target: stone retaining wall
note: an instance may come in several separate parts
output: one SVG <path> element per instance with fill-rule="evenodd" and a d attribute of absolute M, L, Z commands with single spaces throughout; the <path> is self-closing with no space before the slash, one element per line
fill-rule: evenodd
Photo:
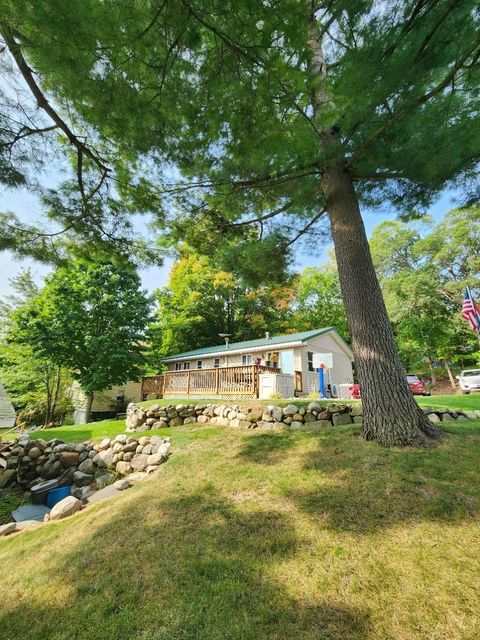
<path fill-rule="evenodd" d="M 121 434 L 112 439 L 106 438 L 99 443 L 87 441 L 80 443 L 66 443 L 57 439 L 48 441 L 43 439 L 31 440 L 25 435 L 10 443 L 3 443 L 0 452 L 0 489 L 13 485 L 28 489 L 45 480 L 56 479 L 64 486 L 73 485 L 72 494 L 83 494 L 92 484 L 97 486 L 108 484 L 108 476 L 111 475 L 111 481 L 117 476 L 124 476 L 132 472 L 152 472 L 169 457 L 170 449 L 170 438 L 154 436 L 136 438 Z M 103 476 L 103 481 L 98 481 Z"/>
<path fill-rule="evenodd" d="M 153 405 L 144 409 L 132 403 L 128 406 L 126 421 L 127 431 L 144 431 L 196 423 L 245 428 L 261 428 L 284 427 L 291 429 L 314 429 L 356 423 L 361 425 L 363 412 L 361 403 L 345 404 L 329 402 L 323 405 L 317 402 L 310 402 L 305 408 L 292 404 L 282 407 L 276 405 L 244 407 L 234 404 L 183 404 L 163 406 Z M 449 409 L 435 409 L 425 408 L 424 410 L 432 422 L 455 420 L 480 419 L 480 411 L 453 411 Z"/>

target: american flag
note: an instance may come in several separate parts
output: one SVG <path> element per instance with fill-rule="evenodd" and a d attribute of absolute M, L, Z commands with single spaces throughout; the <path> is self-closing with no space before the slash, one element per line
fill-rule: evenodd
<path fill-rule="evenodd" d="M 468 286 L 465 290 L 465 292 L 462 310 L 462 316 L 469 324 L 471 329 L 476 332 L 480 334 L 480 308 L 477 304 L 473 298 Z"/>

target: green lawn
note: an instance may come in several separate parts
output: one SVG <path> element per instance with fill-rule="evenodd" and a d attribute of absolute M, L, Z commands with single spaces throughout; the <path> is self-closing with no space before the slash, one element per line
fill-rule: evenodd
<path fill-rule="evenodd" d="M 125 431 L 125 420 L 106 420 L 100 422 L 83 425 L 67 426 L 34 432 L 31 437 L 49 439 L 57 438 L 68 442 L 85 440 L 95 438 L 113 437 Z M 480 410 L 480 394 L 466 396 L 454 395 L 423 397 L 416 397 L 421 406 L 448 407 L 453 409 Z M 138 404 L 144 407 L 159 403 L 162 407 L 171 404 L 196 404 L 208 402 L 201 399 L 169 399 L 153 400 Z M 233 403 L 247 406 L 253 404 L 278 404 L 282 406 L 286 405 L 290 401 L 263 401 L 253 400 L 241 402 L 226 399 L 215 401 L 219 403 Z M 295 399 L 295 403 L 299 406 L 306 406 L 312 399 Z M 171 435 L 172 429 L 167 429 L 156 432 L 160 435 Z M 7 430 L 0 430 L 0 441 L 2 437 L 2 432 L 6 433 Z M 143 432 L 138 435 L 146 435 L 150 432 Z M 321 401 L 321 404 L 327 404 L 329 401 Z"/>
<path fill-rule="evenodd" d="M 440 408 L 445 407 L 462 410 L 480 410 L 480 394 L 471 394 L 467 395 L 447 395 L 423 397 L 416 397 L 421 406 L 428 406 Z"/>
<path fill-rule="evenodd" d="M 68 640 L 284 640 L 472 640 L 479 637 L 480 546 L 480 420 L 449 426 L 443 443 L 428 449 L 385 449 L 362 440 L 356 427 L 328 429 L 321 433 L 247 431 L 204 426 L 171 428 L 173 455 L 152 479 L 122 494 L 119 498 L 90 507 L 78 516 L 0 541 L 0 603 L 0 638 Z"/>

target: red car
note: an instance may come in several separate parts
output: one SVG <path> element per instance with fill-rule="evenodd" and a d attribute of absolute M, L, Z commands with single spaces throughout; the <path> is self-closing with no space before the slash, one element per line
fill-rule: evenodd
<path fill-rule="evenodd" d="M 406 376 L 408 385 L 413 395 L 417 395 L 430 396 L 431 394 L 426 385 L 424 381 L 415 374 L 409 374 Z M 349 389 L 352 399 L 361 399 L 360 385 L 357 383 L 350 385 Z"/>
<path fill-rule="evenodd" d="M 430 396 L 431 394 L 427 387 L 425 383 L 421 378 L 414 374 L 408 374 L 406 377 L 410 389 L 413 395 L 417 395 Z"/>

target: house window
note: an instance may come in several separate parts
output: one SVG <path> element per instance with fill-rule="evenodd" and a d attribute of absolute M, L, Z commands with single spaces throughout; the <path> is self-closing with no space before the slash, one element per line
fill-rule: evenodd
<path fill-rule="evenodd" d="M 189 370 L 190 368 L 190 362 L 184 362 L 183 365 L 183 369 L 185 370 Z"/>
<path fill-rule="evenodd" d="M 182 368 L 182 363 L 178 362 L 176 362 L 175 365 L 175 371 L 181 370 Z"/>
<path fill-rule="evenodd" d="M 315 370 L 313 366 L 313 352 L 309 352 L 308 350 L 307 354 L 308 364 L 308 371 L 310 372 L 314 372 Z"/>
<path fill-rule="evenodd" d="M 268 352 L 266 355 L 266 366 L 270 367 L 279 368 L 279 352 Z"/>
<path fill-rule="evenodd" d="M 198 360 L 197 363 L 197 369 L 202 369 L 203 367 L 203 362 L 202 360 Z"/>
<path fill-rule="evenodd" d="M 243 355 L 242 358 L 242 365 L 251 365 L 252 363 L 252 355 L 250 354 L 246 355 Z"/>
<path fill-rule="evenodd" d="M 220 358 L 215 358 L 214 361 L 214 368 L 219 368 L 220 366 Z"/>

